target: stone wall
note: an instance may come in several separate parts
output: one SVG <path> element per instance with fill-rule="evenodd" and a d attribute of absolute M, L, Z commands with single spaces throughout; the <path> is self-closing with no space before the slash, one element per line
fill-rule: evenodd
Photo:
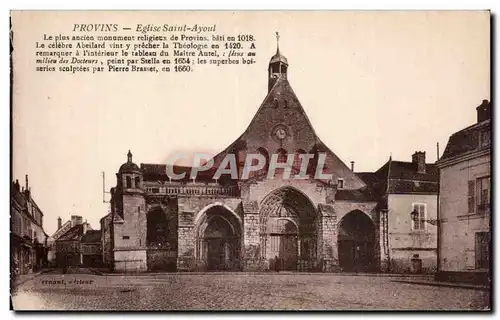
<path fill-rule="evenodd" d="M 139 250 L 116 250 L 115 248 L 114 255 L 115 271 L 120 272 L 143 272 L 147 271 L 147 261 L 146 250 L 142 250 L 138 249 Z"/>
<path fill-rule="evenodd" d="M 123 195 L 123 209 L 124 221 L 117 225 L 115 223 L 115 240 L 114 238 L 115 249 L 139 249 L 137 248 L 146 249 L 146 240 L 147 222 L 146 218 L 144 197 L 140 194 L 134 195 Z"/>
<path fill-rule="evenodd" d="M 412 221 L 410 213 L 413 209 L 413 203 L 424 204 L 426 209 L 426 220 L 437 220 L 437 195 L 403 194 L 390 194 L 388 197 L 388 205 L 389 209 L 388 216 L 388 235 L 390 254 L 390 271 L 396 273 L 405 273 L 410 272 L 412 265 L 411 259 L 416 255 L 422 260 L 423 272 L 435 272 L 437 267 L 437 226 L 424 221 L 425 230 L 412 230 Z"/>
<path fill-rule="evenodd" d="M 478 178 L 491 176 L 491 162 L 489 154 L 442 168 L 440 172 L 440 216 L 441 220 L 440 243 L 440 271 L 459 272 L 474 272 L 476 268 L 475 236 L 477 232 L 491 232 L 491 207 L 481 214 L 475 211 L 468 213 L 468 181 L 477 181 Z M 479 200 L 475 199 L 475 210 Z"/>

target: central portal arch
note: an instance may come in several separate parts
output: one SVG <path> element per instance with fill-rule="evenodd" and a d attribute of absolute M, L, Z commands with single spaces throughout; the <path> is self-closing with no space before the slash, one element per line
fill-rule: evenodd
<path fill-rule="evenodd" d="M 314 206 L 307 196 L 298 190 L 292 187 L 283 187 L 272 192 L 261 201 L 260 208 L 260 228 L 261 250 L 262 258 L 266 260 L 270 269 L 278 267 L 279 269 L 288 270 L 308 271 L 316 268 L 317 245 L 316 228 L 316 219 L 317 215 Z"/>
<path fill-rule="evenodd" d="M 196 249 L 195 253 L 197 264 L 202 266 L 203 269 L 210 271 L 240 270 L 241 238 L 242 232 L 240 222 L 236 214 L 225 207 L 220 205 L 214 205 L 206 210 L 202 215 L 198 221 L 196 231 Z"/>
<path fill-rule="evenodd" d="M 339 226 L 338 241 L 339 264 L 343 271 L 352 272 L 358 272 L 375 271 L 377 264 L 375 250 L 375 227 L 371 219 L 364 213 L 358 210 L 354 210 L 345 215 L 340 222 Z"/>

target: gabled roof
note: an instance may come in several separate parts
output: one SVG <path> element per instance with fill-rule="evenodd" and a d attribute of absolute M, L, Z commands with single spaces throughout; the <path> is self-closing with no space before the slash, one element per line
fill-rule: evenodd
<path fill-rule="evenodd" d="M 69 229 L 66 233 L 57 239 L 56 242 L 59 241 L 78 240 L 80 239 L 83 234 L 83 224 L 78 224 Z"/>
<path fill-rule="evenodd" d="M 214 157 L 214 165 L 211 170 L 199 172 L 196 181 L 213 181 L 214 173 L 228 154 L 234 154 L 243 149 L 250 153 L 256 153 L 263 149 L 269 155 L 276 153 L 278 149 L 285 149 L 289 154 L 297 151 L 306 152 L 322 152 L 326 154 L 324 173 L 333 175 L 334 182 L 338 178 L 343 178 L 347 189 L 357 189 L 365 187 L 365 183 L 359 178 L 335 155 L 333 151 L 322 142 L 316 134 L 302 106 L 286 78 L 282 77 L 278 79 L 267 95 L 243 134 L 225 149 Z M 146 164 L 141 164 L 141 170 L 145 181 L 168 180 L 166 172 L 168 165 Z M 190 181 L 191 166 L 170 166 L 174 173 L 180 174 L 185 172 L 184 182 Z M 285 139 L 281 141 L 274 138 L 274 130 L 279 126 L 284 126 L 288 132 Z M 231 182 L 229 174 L 221 176 L 219 183 Z"/>
<path fill-rule="evenodd" d="M 13 184 L 11 188 L 11 202 L 12 200 L 14 201 L 23 209 L 26 204 L 26 200 L 25 195 L 21 191 L 16 188 L 16 185 L 14 181 Z"/>
<path fill-rule="evenodd" d="M 263 149 L 269 155 L 275 153 L 280 149 L 285 149 L 289 154 L 297 151 L 310 152 L 326 152 L 326 157 L 324 173 L 333 175 L 333 179 L 343 178 L 347 188 L 357 189 L 365 186 L 364 182 L 355 175 L 318 137 L 300 102 L 294 92 L 287 78 L 281 77 L 276 82 L 269 92 L 248 126 L 244 133 L 223 151 L 214 157 L 215 167 L 219 166 L 227 154 L 234 153 L 243 146 L 246 152 L 258 152 Z M 274 129 L 283 126 L 287 129 L 287 137 L 281 141 L 274 138 Z"/>

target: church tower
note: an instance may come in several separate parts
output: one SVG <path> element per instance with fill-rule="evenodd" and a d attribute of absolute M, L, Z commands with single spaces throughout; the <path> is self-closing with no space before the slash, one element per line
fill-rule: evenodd
<path fill-rule="evenodd" d="M 121 166 L 117 175 L 117 185 L 113 195 L 113 201 L 112 205 L 115 206 L 115 216 L 113 217 L 114 229 L 114 252 L 115 270 L 120 271 L 147 271 L 146 242 L 146 232 L 147 224 L 142 171 L 132 160 L 132 154 L 129 149 L 127 156 L 127 162 Z"/>
<path fill-rule="evenodd" d="M 288 63 L 286 57 L 280 53 L 279 46 L 279 35 L 276 31 L 277 45 L 277 51 L 275 55 L 271 59 L 269 63 L 268 72 L 268 92 L 270 92 L 272 88 L 278 79 L 282 78 L 286 80 L 287 76 Z"/>

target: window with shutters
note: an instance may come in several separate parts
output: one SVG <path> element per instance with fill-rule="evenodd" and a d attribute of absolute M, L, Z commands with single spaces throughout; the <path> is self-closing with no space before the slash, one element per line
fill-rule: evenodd
<path fill-rule="evenodd" d="M 468 180 L 468 213 L 474 213 L 475 211 L 475 182 L 474 180 L 470 180 L 469 182 Z"/>
<path fill-rule="evenodd" d="M 412 211 L 417 213 L 415 219 L 412 219 L 412 230 L 425 230 L 426 210 L 426 205 L 422 203 L 414 203 L 412 206 Z"/>
<path fill-rule="evenodd" d="M 489 213 L 490 205 L 490 177 L 483 177 L 476 180 L 476 195 L 477 209 L 476 213 L 479 214 L 484 214 Z"/>

